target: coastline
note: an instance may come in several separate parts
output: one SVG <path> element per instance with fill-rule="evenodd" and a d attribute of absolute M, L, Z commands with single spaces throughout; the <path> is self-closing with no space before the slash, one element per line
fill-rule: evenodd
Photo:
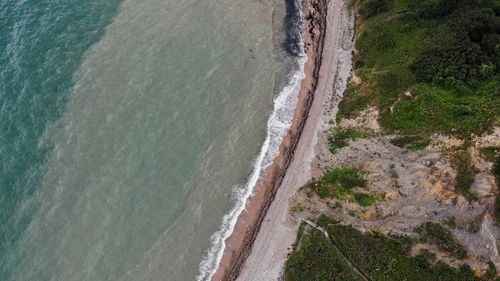
<path fill-rule="evenodd" d="M 300 220 L 290 215 L 290 201 L 297 191 L 309 181 L 314 176 L 317 153 L 322 149 L 322 137 L 325 131 L 331 127 L 331 116 L 335 115 L 338 110 L 338 104 L 345 90 L 352 68 L 352 63 L 354 27 L 354 16 L 346 1 L 340 0 L 329 0 L 326 18 L 326 26 L 323 50 L 321 56 L 321 65 L 313 100 L 306 122 L 294 153 L 295 154 L 275 198 L 265 216 L 264 222 L 261 227 L 254 243 L 250 254 L 244 264 L 238 279 L 243 281 L 252 280 L 283 280 L 285 263 L 295 241 Z"/>
<path fill-rule="evenodd" d="M 293 119 L 289 130 L 279 147 L 279 152 L 272 164 L 264 170 L 260 179 L 253 191 L 253 195 L 246 202 L 245 209 L 239 216 L 231 234 L 225 241 L 226 246 L 216 271 L 211 280 L 236 280 L 242 269 L 245 261 L 252 251 L 252 247 L 266 216 L 267 212 L 271 205 L 291 163 L 310 112 L 320 75 L 327 20 L 328 0 L 303 0 L 302 9 L 304 14 L 303 23 L 304 30 L 303 35 L 304 49 L 307 56 L 307 60 L 304 65 L 304 77 L 300 83 L 300 87 L 297 104 L 293 114 Z"/>

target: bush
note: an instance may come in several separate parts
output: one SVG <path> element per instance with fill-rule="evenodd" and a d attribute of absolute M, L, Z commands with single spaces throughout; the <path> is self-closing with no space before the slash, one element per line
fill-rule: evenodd
<path fill-rule="evenodd" d="M 328 136 L 328 140 L 330 145 L 330 150 L 333 154 L 334 153 L 339 149 L 348 145 L 348 141 L 360 138 L 363 138 L 365 135 L 361 132 L 356 130 L 350 129 L 346 129 L 336 128 L 332 130 L 331 130 Z"/>
<path fill-rule="evenodd" d="M 414 230 L 420 234 L 422 239 L 430 243 L 434 243 L 440 248 L 455 257 L 461 259 L 465 258 L 467 256 L 467 252 L 465 248 L 457 241 L 453 237 L 451 232 L 440 224 L 432 222 L 426 222 Z"/>
<path fill-rule="evenodd" d="M 362 17 L 367 18 L 371 17 L 377 14 L 388 11 L 390 7 L 391 2 L 388 0 L 366 0 L 361 3 L 359 10 L 359 13 Z"/>
<path fill-rule="evenodd" d="M 415 75 L 420 81 L 427 82 L 447 83 L 453 86 L 460 85 L 464 83 L 470 84 L 482 80 L 490 78 L 499 71 L 498 58 L 499 54 L 495 47 L 500 43 L 498 34 L 500 26 L 500 17 L 496 17 L 494 11 L 488 8 L 472 7 L 466 7 L 457 10 L 447 21 L 446 25 L 438 35 L 436 45 L 422 53 L 413 64 L 411 68 Z"/>
<path fill-rule="evenodd" d="M 442 17 L 446 16 L 450 14 L 457 8 L 458 4 L 458 0 L 411 0 L 409 6 L 412 11 L 416 12 L 419 17 L 422 18 L 433 19 Z"/>
<path fill-rule="evenodd" d="M 391 140 L 391 143 L 399 147 L 404 148 L 411 149 L 409 150 L 416 151 L 421 150 L 425 148 L 429 145 L 430 141 L 428 138 L 425 138 L 418 135 L 409 135 L 407 136 L 403 136 L 397 137 Z"/>
<path fill-rule="evenodd" d="M 489 59 L 489 57 L 482 50 L 478 44 L 475 44 L 468 40 L 460 41 L 451 41 L 447 44 L 427 51 L 417 58 L 411 68 L 418 79 L 423 82 L 429 82 L 444 83 L 451 86 L 458 86 L 463 82 L 473 82 L 491 77 L 494 71 L 487 71 L 488 68 L 495 69 L 496 67 Z"/>
<path fill-rule="evenodd" d="M 500 79 L 499 81 L 487 82 L 479 84 L 474 90 L 474 95 L 461 95 L 450 89 L 444 89 L 435 85 L 423 84 L 419 84 L 413 87 L 412 92 L 416 99 L 404 98 L 394 106 L 394 112 L 382 115 L 381 122 L 386 128 L 399 131 L 403 134 L 428 136 L 435 132 L 442 132 L 460 137 L 470 137 L 470 134 L 480 134 L 490 127 L 494 117 L 500 113 L 500 98 L 491 94 L 496 88 L 500 89 Z"/>
<path fill-rule="evenodd" d="M 334 184 L 345 190 L 350 190 L 356 187 L 366 187 L 367 182 L 362 176 L 362 170 L 353 168 L 346 167 L 348 168 L 339 168 L 332 170 L 326 171 L 321 180 L 327 183 Z"/>
<path fill-rule="evenodd" d="M 457 172 L 455 187 L 455 191 L 460 193 L 470 200 L 475 200 L 476 196 L 470 192 L 470 188 L 474 181 L 476 172 L 469 154 L 466 150 L 459 150 L 454 153 L 451 159 L 452 166 Z"/>
<path fill-rule="evenodd" d="M 356 201 L 360 206 L 364 206 L 365 207 L 373 205 L 376 201 L 376 199 L 368 194 L 356 192 L 355 194 L 354 192 L 354 197 Z"/>
<path fill-rule="evenodd" d="M 286 281 L 316 281 L 347 280 L 356 281 L 360 279 L 357 276 L 327 238 L 320 232 L 316 230 L 311 230 L 310 233 L 305 233 L 298 236 L 296 244 L 299 245 L 288 258 L 285 265 L 285 272 L 284 276 Z"/>
<path fill-rule="evenodd" d="M 342 99 L 339 104 L 339 110 L 336 117 L 337 122 L 343 119 L 354 118 L 360 112 L 365 109 L 368 105 L 371 97 L 368 95 L 364 95 L 361 91 L 361 86 L 353 83 L 349 83 L 345 91 Z"/>
<path fill-rule="evenodd" d="M 500 2 L 493 0 L 478 1 L 472 0 L 417 0 L 401 1 L 397 0 L 389 6 L 389 10 L 382 16 L 378 16 L 367 19 L 359 17 L 356 23 L 357 28 L 356 47 L 359 52 L 355 56 L 356 73 L 364 82 L 360 85 L 350 85 L 347 90 L 339 106 L 337 120 L 354 117 L 360 111 L 369 105 L 378 107 L 382 127 L 388 131 L 398 131 L 402 134 L 428 136 L 434 133 L 451 134 L 458 137 L 468 137 L 471 133 L 480 134 L 490 127 L 495 117 L 500 115 L 500 47 L 499 18 L 494 11 L 500 10 Z M 406 91 L 410 91 L 415 98 L 409 98 L 403 95 Z"/>
<path fill-rule="evenodd" d="M 420 255 L 413 257 L 408 256 L 413 242 L 406 237 L 390 236 L 377 233 L 363 233 L 350 226 L 335 224 L 323 224 L 330 237 L 330 242 L 316 230 L 311 230 L 311 234 L 300 239 L 301 248 L 292 252 L 286 264 L 285 273 L 285 280 L 303 281 L 316 280 L 336 280 L 340 281 L 355 280 L 361 280 L 342 259 L 343 255 L 365 275 L 372 280 L 443 281 L 487 281 L 485 279 L 475 276 L 469 266 L 452 267 L 442 262 L 436 261 L 435 255 L 427 251 L 423 251 Z"/>
<path fill-rule="evenodd" d="M 358 187 L 364 188 L 367 184 L 366 180 L 362 177 L 362 170 L 351 168 L 336 168 L 338 169 L 330 170 L 326 171 L 320 180 L 314 181 L 308 185 L 320 198 L 338 197 L 343 195 L 346 196 L 351 196 L 353 188 Z"/>

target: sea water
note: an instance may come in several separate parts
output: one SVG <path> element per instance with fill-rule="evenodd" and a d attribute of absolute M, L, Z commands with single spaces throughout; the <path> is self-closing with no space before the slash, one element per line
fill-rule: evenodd
<path fill-rule="evenodd" d="M 283 1 L 236 0 L 93 0 L 83 1 L 5 0 L 0 2 L 0 239 L 0 280 L 207 280 L 213 272 L 224 246 L 223 239 L 230 231 L 245 198 L 249 196 L 261 168 L 269 164 L 289 123 L 301 74 L 300 48 L 294 40 L 287 42 L 286 33 L 298 29 L 286 15 L 294 4 Z"/>

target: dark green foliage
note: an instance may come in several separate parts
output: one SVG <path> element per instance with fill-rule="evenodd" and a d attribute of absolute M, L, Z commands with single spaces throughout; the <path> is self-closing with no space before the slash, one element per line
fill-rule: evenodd
<path fill-rule="evenodd" d="M 360 206 L 364 206 L 365 207 L 373 205 L 376 201 L 377 200 L 373 197 L 365 193 L 356 192 L 355 194 L 354 192 L 354 197 L 356 201 Z"/>
<path fill-rule="evenodd" d="M 325 222 L 322 226 L 328 231 L 331 244 L 337 246 L 339 251 L 326 245 L 327 239 L 316 230 L 309 235 L 307 240 L 301 239 L 301 249 L 292 253 L 287 262 L 285 274 L 285 280 L 303 281 L 314 280 L 359 280 L 347 263 L 343 262 L 342 257 L 345 257 L 365 275 L 375 281 L 397 280 L 416 281 L 487 281 L 479 277 L 476 277 L 468 266 L 463 266 L 458 268 L 452 267 L 442 262 L 437 262 L 434 254 L 424 250 L 417 257 L 410 257 L 409 252 L 413 243 L 410 239 L 403 237 L 390 236 L 374 233 L 362 233 L 350 226 L 339 225 L 335 223 L 329 224 Z M 338 275 L 334 275 L 327 279 L 315 279 L 313 273 L 317 271 L 323 276 L 324 272 L 331 269 L 339 270 Z M 329 254 L 338 256 L 334 257 L 325 254 L 326 249 Z"/>
<path fill-rule="evenodd" d="M 362 132 L 351 129 L 345 129 L 345 130 L 338 128 L 333 128 L 335 129 L 331 130 L 328 136 L 328 140 L 330 144 L 330 150 L 333 154 L 334 153 L 339 149 L 343 147 L 347 146 L 349 140 L 353 140 L 355 139 L 362 138 L 365 136 Z"/>
<path fill-rule="evenodd" d="M 472 83 L 492 77 L 499 69 L 498 61 L 500 54 L 498 49 L 500 26 L 500 17 L 497 17 L 492 9 L 488 8 L 481 8 L 478 4 L 474 5 L 467 5 L 460 3 L 464 7 L 458 9 L 447 19 L 446 24 L 441 30 L 437 37 L 438 43 L 433 47 L 425 51 L 416 59 L 411 68 L 420 81 L 431 82 L 444 83 L 452 86 L 461 85 L 461 83 Z"/>
<path fill-rule="evenodd" d="M 495 202 L 494 215 L 496 223 L 500 226 L 500 191 L 498 188 L 500 185 L 500 147 L 486 147 L 481 149 L 481 153 L 484 159 L 488 161 L 493 163 L 491 172 L 495 178 L 497 187 L 497 191 Z"/>
<path fill-rule="evenodd" d="M 458 0 L 411 0 L 409 6 L 411 10 L 416 12 L 419 18 L 433 19 L 442 17 L 446 16 L 450 14 L 457 8 L 458 4 Z"/>
<path fill-rule="evenodd" d="M 418 135 L 407 135 L 409 136 L 405 136 L 397 137 L 391 140 L 391 143 L 399 147 L 404 148 L 411 149 L 409 150 L 416 151 L 421 150 L 428 146 L 430 142 L 431 141 L 427 138 L 422 137 Z"/>
<path fill-rule="evenodd" d="M 346 262 L 336 250 L 328 239 L 320 232 L 313 229 L 310 233 L 305 233 L 297 238 L 300 240 L 299 249 L 294 250 L 293 254 L 289 256 L 285 266 L 285 281 L 357 281 L 361 280 L 352 270 Z"/>
<path fill-rule="evenodd" d="M 388 11 L 390 7 L 390 0 L 364 0 L 361 4 L 359 9 L 359 13 L 362 17 L 367 18 L 380 13 Z"/>
<path fill-rule="evenodd" d="M 297 237 L 296 240 L 292 246 L 293 251 L 294 250 L 298 249 L 299 243 L 304 232 L 305 228 L 307 224 L 304 222 L 302 222 L 299 226 L 297 233 Z"/>
<path fill-rule="evenodd" d="M 333 170 L 329 170 L 325 172 L 321 180 L 327 183 L 334 184 L 340 188 L 344 190 L 350 190 L 356 187 L 366 187 L 367 182 L 362 175 L 362 171 L 354 168 L 347 167 L 345 168 L 338 168 Z"/>
<path fill-rule="evenodd" d="M 412 70 L 420 81 L 431 82 L 444 83 L 451 86 L 454 86 L 462 82 L 475 81 L 491 77 L 495 72 L 496 66 L 490 61 L 488 57 L 481 49 L 479 45 L 467 40 L 461 42 L 454 40 L 445 45 L 436 48 L 428 50 L 420 56 L 412 66 Z"/>
<path fill-rule="evenodd" d="M 451 232 L 440 224 L 432 222 L 426 222 L 414 230 L 420 234 L 422 239 L 430 243 L 434 243 L 444 251 L 448 252 L 455 257 L 461 259 L 465 258 L 467 255 L 467 251 L 459 242 L 455 240 Z"/>
<path fill-rule="evenodd" d="M 344 196 L 350 196 L 352 193 L 352 189 L 356 187 L 366 187 L 367 183 L 365 179 L 363 178 L 361 170 L 352 168 L 336 168 L 338 169 L 330 170 L 326 171 L 320 180 L 314 181 L 308 185 L 320 198 L 324 198 Z"/>
<path fill-rule="evenodd" d="M 342 99 L 339 104 L 339 110 L 336 117 L 338 123 L 341 119 L 347 119 L 356 117 L 356 115 L 367 107 L 372 97 L 368 95 L 363 95 L 363 92 L 361 90 L 361 86 L 353 83 L 349 83 L 345 91 Z"/>
<path fill-rule="evenodd" d="M 359 52 L 355 57 L 356 74 L 363 80 L 363 84 L 348 87 L 344 100 L 340 103 L 338 119 L 354 117 L 356 113 L 370 105 L 379 107 L 381 125 L 388 131 L 397 131 L 406 135 L 420 135 L 424 137 L 436 132 L 454 135 L 460 137 L 469 137 L 471 133 L 480 134 L 490 127 L 494 119 L 500 117 L 500 78 L 499 72 L 500 49 L 498 29 L 499 17 L 493 13 L 498 1 L 452 0 L 437 0 L 420 1 L 395 0 L 388 12 L 374 16 L 368 19 L 357 18 L 358 32 L 356 46 Z M 432 17 L 419 16 L 418 10 L 430 9 L 436 12 Z M 410 91 L 413 97 L 404 96 L 405 91 Z"/>
<path fill-rule="evenodd" d="M 455 187 L 455 191 L 460 193 L 470 200 L 476 199 L 475 195 L 470 192 L 470 188 L 474 180 L 476 172 L 471 160 L 470 156 L 467 150 L 463 149 L 457 151 L 453 153 L 451 160 L 453 166 L 457 173 Z"/>
<path fill-rule="evenodd" d="M 497 186 L 500 185 L 500 155 L 497 155 L 495 158 L 493 166 L 492 172 L 495 177 L 497 182 Z"/>

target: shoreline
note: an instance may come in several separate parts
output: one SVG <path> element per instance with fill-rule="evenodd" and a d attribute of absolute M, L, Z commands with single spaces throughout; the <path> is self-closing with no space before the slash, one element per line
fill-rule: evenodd
<path fill-rule="evenodd" d="M 238 218 L 232 233 L 225 241 L 226 246 L 216 272 L 212 277 L 213 281 L 226 280 L 236 280 L 247 258 L 251 254 L 253 244 L 256 239 L 267 212 L 271 205 L 291 163 L 308 117 L 319 80 L 319 74 L 321 69 L 323 48 L 325 40 L 328 0 L 304 0 L 302 4 L 303 18 L 303 38 L 304 50 L 307 56 L 307 60 L 304 65 L 304 77 L 300 83 L 297 105 L 294 110 L 292 123 L 279 148 L 279 153 L 268 168 L 261 172 L 262 176 L 253 191 L 253 196 L 248 199 L 245 205 L 245 209 Z"/>
<path fill-rule="evenodd" d="M 316 157 L 321 147 L 323 133 L 331 127 L 331 117 L 338 109 L 338 104 L 347 85 L 347 81 L 351 73 L 354 29 L 354 19 L 352 11 L 344 0 L 329 0 L 327 10 L 325 36 L 317 85 L 310 111 L 290 164 L 287 172 L 273 202 L 266 214 L 250 254 L 244 264 L 238 279 L 243 281 L 252 280 L 283 280 L 286 261 L 297 235 L 300 220 L 290 214 L 290 201 L 297 191 L 312 179 Z"/>

